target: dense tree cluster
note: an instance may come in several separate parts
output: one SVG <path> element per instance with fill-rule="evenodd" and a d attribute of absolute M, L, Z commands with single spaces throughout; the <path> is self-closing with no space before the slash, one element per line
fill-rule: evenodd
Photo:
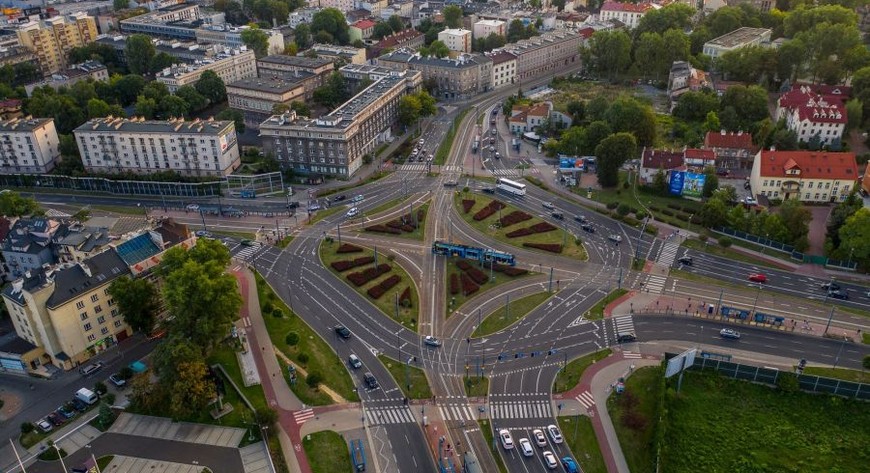
<path fill-rule="evenodd" d="M 436 101 L 427 91 L 421 91 L 414 94 L 407 95 L 401 98 L 398 107 L 398 122 L 407 127 L 413 126 L 423 117 L 431 116 L 437 113 Z"/>

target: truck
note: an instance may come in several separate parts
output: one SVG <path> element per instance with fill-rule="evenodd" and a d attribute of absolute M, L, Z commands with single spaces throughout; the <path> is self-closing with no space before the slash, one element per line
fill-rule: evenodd
<path fill-rule="evenodd" d="M 80 388 L 75 394 L 75 398 L 89 405 L 95 404 L 98 400 L 97 395 L 92 391 L 86 388 Z"/>

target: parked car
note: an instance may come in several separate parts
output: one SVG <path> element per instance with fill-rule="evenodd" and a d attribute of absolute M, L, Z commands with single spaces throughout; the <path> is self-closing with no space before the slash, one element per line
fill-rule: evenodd
<path fill-rule="evenodd" d="M 562 435 L 560 431 L 556 425 L 551 424 L 546 427 L 548 433 L 551 439 L 555 444 L 559 444 L 563 443 L 563 439 Z"/>
<path fill-rule="evenodd" d="M 589 233 L 595 233 L 595 230 L 593 226 L 587 223 L 582 225 L 581 224 L 581 229 Z"/>
<path fill-rule="evenodd" d="M 744 199 L 744 203 L 747 205 L 757 205 L 757 202 L 755 198 L 751 197 L 747 197 Z"/>
<path fill-rule="evenodd" d="M 436 347 L 440 347 L 442 343 L 440 340 L 432 336 L 425 336 L 423 341 L 425 345 Z"/>
<path fill-rule="evenodd" d="M 496 128 L 492 128 L 491 131 L 491 135 L 495 136 L 496 134 L 497 136 L 497 130 Z"/>
<path fill-rule="evenodd" d="M 92 375 L 99 371 L 103 368 L 103 364 L 101 362 L 97 362 L 85 366 L 79 369 L 79 371 L 85 378 Z"/>
<path fill-rule="evenodd" d="M 350 200 L 355 203 L 361 202 L 364 200 L 364 196 L 362 195 L 356 195 Z"/>
<path fill-rule="evenodd" d="M 366 385 L 369 389 L 375 389 L 379 386 L 377 381 L 375 377 L 372 373 L 368 372 L 367 371 L 364 375 L 364 381 Z"/>
<path fill-rule="evenodd" d="M 446 180 L 443 185 L 446 187 L 454 187 L 458 186 L 458 181 L 456 180 Z"/>
<path fill-rule="evenodd" d="M 333 199 L 335 202 L 339 202 L 343 201 L 347 199 L 347 196 L 342 194 L 342 195 L 337 196 Z"/>
<path fill-rule="evenodd" d="M 349 365 L 353 368 L 357 369 L 362 367 L 362 363 L 360 359 L 354 354 L 350 354 L 348 360 Z"/>
<path fill-rule="evenodd" d="M 252 240 L 248 239 L 244 239 L 240 241 L 240 244 L 243 246 L 250 247 L 255 246 L 256 242 Z"/>
<path fill-rule="evenodd" d="M 199 211 L 200 207 L 198 204 L 189 204 L 186 206 L 186 210 L 188 211 L 195 212 Z"/>
<path fill-rule="evenodd" d="M 65 421 L 62 416 L 61 416 L 55 412 L 53 412 L 49 414 L 46 418 L 51 424 L 55 426 L 59 426 L 64 425 Z"/>
<path fill-rule="evenodd" d="M 36 425 L 41 431 L 45 433 L 49 432 L 53 429 L 53 425 L 45 419 L 40 419 L 36 424 Z"/>
<path fill-rule="evenodd" d="M 693 262 L 693 258 L 690 256 L 683 256 L 678 259 L 678 262 L 684 265 L 688 266 L 692 266 Z"/>
<path fill-rule="evenodd" d="M 121 377 L 119 373 L 113 373 L 109 378 L 109 382 L 117 388 L 120 389 L 124 388 L 126 385 L 126 380 Z"/>
<path fill-rule="evenodd" d="M 547 447 L 547 442 L 546 437 L 543 431 L 539 429 L 535 429 L 532 433 L 536 444 L 540 447 Z"/>
<path fill-rule="evenodd" d="M 308 211 L 310 212 L 317 211 L 321 209 L 321 205 L 319 203 L 315 202 L 308 206 Z"/>
<path fill-rule="evenodd" d="M 764 283 L 768 280 L 767 279 L 765 275 L 760 273 L 753 273 L 748 276 L 749 280 L 753 282 Z"/>
<path fill-rule="evenodd" d="M 349 339 L 351 337 L 351 333 L 349 329 L 346 327 L 342 325 L 336 325 L 334 328 L 335 333 L 341 337 L 345 339 Z"/>
<path fill-rule="evenodd" d="M 496 188 L 492 187 L 487 187 L 482 189 L 482 192 L 489 194 L 495 194 L 496 190 Z"/>
<path fill-rule="evenodd" d="M 524 456 L 529 457 L 533 456 L 534 452 L 531 443 L 528 438 L 522 438 L 519 440 L 520 450 Z"/>
<path fill-rule="evenodd" d="M 741 334 L 737 331 L 733 329 L 728 328 L 724 328 L 720 330 L 720 337 L 728 339 L 739 339 L 741 338 Z"/>
<path fill-rule="evenodd" d="M 617 342 L 620 343 L 626 343 L 635 342 L 637 339 L 635 335 L 633 334 L 620 334 L 617 338 Z"/>
<path fill-rule="evenodd" d="M 75 417 L 76 413 L 75 413 L 74 409 L 70 409 L 65 406 L 60 406 L 56 411 L 56 413 L 60 415 L 62 418 L 66 419 L 70 419 L 74 417 Z"/>
<path fill-rule="evenodd" d="M 552 470 L 558 468 L 558 463 L 554 454 L 550 451 L 544 451 L 542 455 L 545 463 L 548 468 Z"/>
<path fill-rule="evenodd" d="M 509 450 L 514 448 L 514 444 L 511 433 L 506 429 L 501 429 L 498 433 L 500 440 L 502 445 L 505 450 Z"/>
<path fill-rule="evenodd" d="M 842 290 L 831 290 L 826 294 L 831 298 L 843 300 L 848 300 L 849 298 L 848 294 L 846 291 Z"/>
<path fill-rule="evenodd" d="M 80 412 L 85 412 L 88 408 L 88 406 L 89 405 L 77 398 L 72 398 L 71 403 L 74 409 Z"/>
<path fill-rule="evenodd" d="M 544 208 L 549 210 L 553 210 L 555 209 L 555 205 L 551 202 L 546 201 L 542 203 L 542 204 Z"/>

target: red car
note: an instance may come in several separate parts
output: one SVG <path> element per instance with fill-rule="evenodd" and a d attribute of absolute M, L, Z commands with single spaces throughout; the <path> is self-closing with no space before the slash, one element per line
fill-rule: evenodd
<path fill-rule="evenodd" d="M 767 281 L 766 275 L 758 273 L 754 273 L 749 275 L 748 279 L 753 282 L 764 283 Z"/>

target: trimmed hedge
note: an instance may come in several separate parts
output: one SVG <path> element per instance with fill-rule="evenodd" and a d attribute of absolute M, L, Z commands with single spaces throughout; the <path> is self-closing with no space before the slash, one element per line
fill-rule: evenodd
<path fill-rule="evenodd" d="M 500 264 L 493 264 L 493 271 L 499 272 L 511 277 L 523 275 L 528 274 L 528 270 Z"/>
<path fill-rule="evenodd" d="M 529 227 L 534 233 L 544 233 L 556 230 L 557 227 L 547 222 L 541 222 L 536 224 Z"/>
<path fill-rule="evenodd" d="M 351 253 L 362 252 L 363 248 L 350 244 L 341 244 L 337 250 L 336 252 L 339 253 Z"/>
<path fill-rule="evenodd" d="M 399 298 L 400 304 L 407 305 L 405 306 L 410 307 L 412 301 L 411 300 L 411 293 L 410 286 L 409 286 L 405 288 L 405 289 L 401 294 Z"/>
<path fill-rule="evenodd" d="M 462 286 L 462 290 L 465 296 L 469 296 L 479 290 L 479 286 L 474 282 L 471 279 L 466 273 L 462 273 L 460 277 L 461 282 Z"/>
<path fill-rule="evenodd" d="M 468 261 L 464 260 L 458 260 L 457 262 L 456 260 L 456 265 L 459 269 L 463 271 L 467 271 L 472 267 L 470 263 Z"/>
<path fill-rule="evenodd" d="M 462 199 L 462 205 L 465 213 L 467 214 L 474 206 L 476 202 L 473 200 L 464 199 L 463 201 Z"/>
<path fill-rule="evenodd" d="M 365 257 L 357 258 L 353 260 L 341 260 L 332 262 L 331 265 L 336 271 L 343 272 L 352 268 L 369 264 L 374 262 L 374 256 L 367 256 Z"/>
<path fill-rule="evenodd" d="M 459 275 L 455 273 L 451 273 L 450 276 L 450 287 L 449 287 L 451 295 L 455 295 L 459 293 L 460 289 L 460 284 Z"/>
<path fill-rule="evenodd" d="M 532 216 L 524 212 L 520 211 L 514 211 L 509 214 L 500 218 L 499 222 L 502 227 L 506 227 L 528 220 L 532 219 Z"/>
<path fill-rule="evenodd" d="M 479 269 L 475 267 L 471 267 L 466 273 L 473 280 L 478 284 L 481 285 L 485 284 L 489 280 L 488 276 Z"/>
<path fill-rule="evenodd" d="M 479 221 L 484 220 L 489 217 L 495 213 L 499 210 L 507 206 L 501 202 L 497 200 L 493 200 L 485 207 L 479 211 L 473 216 L 474 220 Z"/>
<path fill-rule="evenodd" d="M 397 235 L 402 233 L 402 230 L 398 228 L 393 228 L 385 225 L 377 224 L 365 228 L 365 231 L 383 233 L 387 233 Z"/>
<path fill-rule="evenodd" d="M 523 246 L 526 247 L 538 249 L 554 253 L 562 253 L 562 244 L 552 244 L 530 243 L 523 243 Z"/>
<path fill-rule="evenodd" d="M 367 294 L 374 299 L 378 299 L 390 289 L 396 285 L 401 281 L 401 277 L 394 274 L 384 280 L 380 283 L 368 289 Z"/>
<path fill-rule="evenodd" d="M 349 274 L 346 278 L 350 281 L 357 287 L 361 286 L 391 271 L 391 267 L 387 264 L 380 264 L 380 266 L 368 268 L 363 271 Z"/>

